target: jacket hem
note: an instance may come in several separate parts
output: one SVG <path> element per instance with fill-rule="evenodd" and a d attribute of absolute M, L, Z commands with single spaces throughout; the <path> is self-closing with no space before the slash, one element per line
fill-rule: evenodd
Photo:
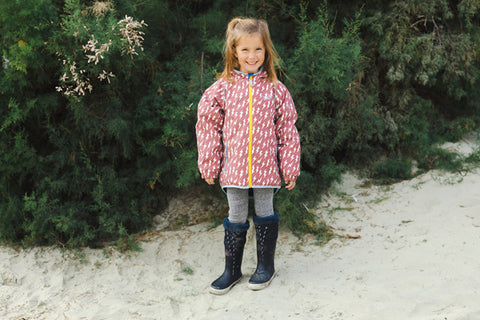
<path fill-rule="evenodd" d="M 255 185 L 251 187 L 245 186 L 227 185 L 223 186 L 221 186 L 222 190 L 226 195 L 227 191 L 226 188 L 232 188 L 245 189 L 264 188 L 269 188 L 274 190 L 274 194 L 276 194 L 281 188 L 281 186 L 255 186 Z"/>

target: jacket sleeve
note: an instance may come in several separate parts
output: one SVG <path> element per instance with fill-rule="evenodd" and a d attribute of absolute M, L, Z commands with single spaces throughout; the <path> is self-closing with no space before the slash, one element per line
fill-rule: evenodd
<path fill-rule="evenodd" d="M 297 115 L 292 97 L 286 87 L 282 83 L 278 83 L 276 93 L 276 126 L 277 148 L 280 172 L 285 182 L 286 181 L 295 181 L 300 173 L 300 139 L 295 123 L 297 119 Z"/>
<path fill-rule="evenodd" d="M 219 80 L 206 90 L 199 103 L 197 113 L 196 134 L 197 138 L 198 158 L 198 164 L 199 170 L 203 179 L 218 178 L 223 154 L 222 132 L 224 120 L 223 103 L 223 92 Z"/>

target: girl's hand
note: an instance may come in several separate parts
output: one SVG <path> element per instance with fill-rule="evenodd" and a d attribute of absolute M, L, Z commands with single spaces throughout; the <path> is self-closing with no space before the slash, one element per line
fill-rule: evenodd
<path fill-rule="evenodd" d="M 213 185 L 215 184 L 215 179 L 213 178 L 208 178 L 204 180 L 208 183 L 206 184 Z"/>
<path fill-rule="evenodd" d="M 286 181 L 286 184 L 288 184 L 284 187 L 288 190 L 292 190 L 295 187 L 296 181 Z"/>

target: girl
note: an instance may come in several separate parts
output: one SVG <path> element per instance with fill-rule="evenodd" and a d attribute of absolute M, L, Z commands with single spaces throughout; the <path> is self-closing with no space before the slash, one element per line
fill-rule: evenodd
<path fill-rule="evenodd" d="M 273 210 L 273 198 L 275 191 L 281 187 L 282 176 L 288 190 L 293 189 L 300 170 L 300 148 L 299 137 L 295 124 L 297 114 L 290 94 L 286 88 L 277 78 L 275 67 L 278 62 L 278 57 L 271 40 L 267 24 L 263 20 L 240 18 L 234 18 L 228 25 L 224 50 L 224 70 L 217 81 L 206 90 L 198 106 L 198 120 L 196 126 L 199 169 L 202 177 L 208 184 L 213 185 L 216 178 L 220 177 L 220 184 L 227 195 L 229 207 L 229 215 L 224 220 L 225 269 L 223 274 L 211 284 L 210 291 L 215 294 L 224 294 L 242 278 L 241 266 L 246 236 L 249 225 L 247 218 L 249 190 L 253 192 L 255 212 L 253 219 L 256 231 L 257 249 L 257 267 L 249 282 L 249 288 L 257 290 L 267 287 L 275 276 L 274 257 L 278 232 L 279 215 Z"/>

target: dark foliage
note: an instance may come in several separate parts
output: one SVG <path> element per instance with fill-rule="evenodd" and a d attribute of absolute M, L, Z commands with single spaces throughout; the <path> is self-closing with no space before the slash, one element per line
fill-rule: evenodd
<path fill-rule="evenodd" d="M 28 245 L 58 244 L 70 247 L 101 244 L 104 240 L 119 239 L 127 244 L 131 234 L 148 228 L 154 215 L 165 206 L 167 195 L 200 182 L 196 162 L 195 130 L 196 106 L 202 94 L 222 68 L 221 52 L 226 24 L 233 16 L 253 16 L 268 20 L 274 42 L 281 56 L 282 80 L 292 92 L 299 115 L 298 126 L 302 141 L 302 172 L 294 192 L 282 191 L 277 198 L 276 205 L 286 226 L 301 232 L 320 232 L 306 208 L 339 177 L 344 167 L 371 168 L 372 177 L 399 179 L 408 178 L 413 160 L 424 170 L 439 166 L 456 165 L 456 158 L 439 150 L 434 144 L 446 139 L 456 139 L 477 128 L 480 109 L 479 75 L 480 5 L 477 1 L 430 0 L 426 1 L 370 1 L 361 6 L 354 0 L 301 2 L 284 0 L 235 2 L 229 1 L 172 1 L 136 0 L 102 1 L 80 0 L 0 0 L 0 45 L 2 60 L 0 77 L 0 240 Z"/>

